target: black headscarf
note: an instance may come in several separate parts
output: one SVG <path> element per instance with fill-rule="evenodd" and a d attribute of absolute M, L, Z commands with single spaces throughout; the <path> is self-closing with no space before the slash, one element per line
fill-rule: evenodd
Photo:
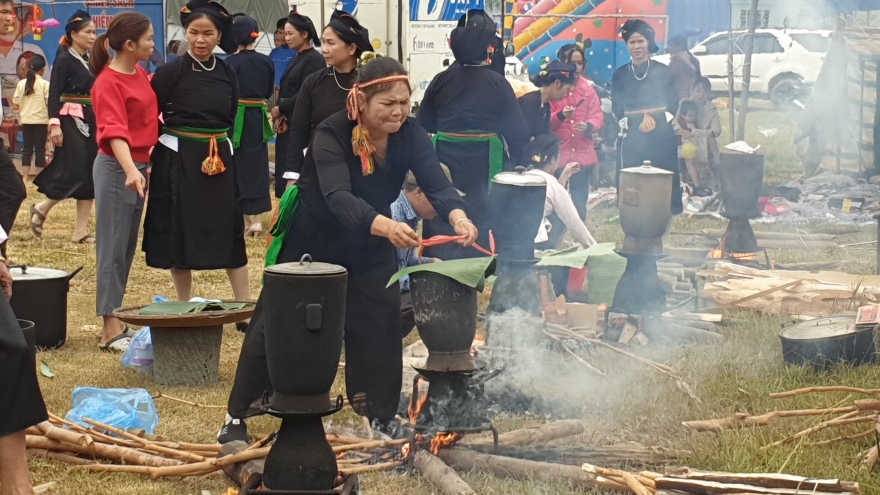
<path fill-rule="evenodd" d="M 292 12 L 285 22 L 290 24 L 298 31 L 303 32 L 307 32 L 310 39 L 315 46 L 321 46 L 321 40 L 316 31 L 316 29 L 312 21 L 309 17 L 300 14 L 296 12 Z"/>
<path fill-rule="evenodd" d="M 233 18 L 233 22 L 231 35 L 237 46 L 247 46 L 254 43 L 259 36 L 259 27 L 257 21 L 251 17 L 245 14 L 236 14 Z"/>
<path fill-rule="evenodd" d="M 624 41 L 628 41 L 632 34 L 638 33 L 645 37 L 648 42 L 649 53 L 657 53 L 659 48 L 655 41 L 656 34 L 654 30 L 647 22 L 637 19 L 629 20 L 621 27 L 620 33 Z"/>
<path fill-rule="evenodd" d="M 88 24 L 92 19 L 88 12 L 78 9 L 68 20 L 65 29 L 66 38 L 70 38 L 72 33 L 78 31 Z"/>
<path fill-rule="evenodd" d="M 559 60 L 553 60 L 543 67 L 532 79 L 533 84 L 539 87 L 548 86 L 558 80 L 565 84 L 572 84 L 576 81 L 577 73 L 577 67 L 573 64 L 560 62 Z"/>
<path fill-rule="evenodd" d="M 363 52 L 370 52 L 374 51 L 370 40 L 368 29 L 364 27 L 350 14 L 341 10 L 335 10 L 332 15 L 327 27 L 332 28 L 344 43 L 357 45 L 356 57 L 360 57 Z"/>
<path fill-rule="evenodd" d="M 559 143 L 559 138 L 554 134 L 542 134 L 537 136 L 523 147 L 521 158 L 521 165 L 526 166 L 531 166 L 539 168 L 543 167 L 549 163 L 560 152 Z"/>
<path fill-rule="evenodd" d="M 227 10 L 214 0 L 191 0 L 180 10 L 180 20 L 183 27 L 186 28 L 190 22 L 199 16 L 204 15 L 214 23 L 221 35 L 221 39 L 219 45 L 222 50 L 227 53 L 234 53 L 238 47 L 231 32 L 232 22 L 232 18 Z"/>
<path fill-rule="evenodd" d="M 450 38 L 451 49 L 457 61 L 463 64 L 486 64 L 494 53 L 496 43 L 496 28 L 494 20 L 482 9 L 471 9 L 458 20 L 457 26 L 452 32 Z"/>

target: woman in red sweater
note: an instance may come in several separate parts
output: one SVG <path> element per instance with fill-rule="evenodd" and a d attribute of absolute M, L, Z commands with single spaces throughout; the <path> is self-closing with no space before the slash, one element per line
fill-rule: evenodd
<path fill-rule="evenodd" d="M 97 314 L 103 318 L 103 334 L 99 349 L 120 352 L 128 347 L 132 336 L 124 324 L 112 316 L 113 310 L 121 306 L 136 247 L 139 227 L 143 212 L 146 183 L 145 175 L 151 147 L 156 143 L 158 135 L 158 103 L 145 71 L 137 62 L 149 60 L 154 47 L 152 26 L 148 17 L 136 12 L 126 12 L 115 15 L 106 32 L 97 38 L 90 62 L 92 72 L 97 75 L 92 94 L 97 126 L 98 153 L 93 170 L 95 186 L 97 229 Z M 111 62 L 108 47 L 117 53 Z"/>

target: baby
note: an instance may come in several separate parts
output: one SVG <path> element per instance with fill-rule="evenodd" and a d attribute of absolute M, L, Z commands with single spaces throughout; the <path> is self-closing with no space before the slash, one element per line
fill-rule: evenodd
<path fill-rule="evenodd" d="M 693 100 L 683 100 L 680 105 L 676 122 L 676 132 L 678 139 L 680 159 L 684 160 L 688 174 L 694 187 L 694 196 L 707 196 L 712 194 L 709 188 L 713 182 L 712 175 L 708 159 L 708 132 L 700 129 L 697 124 L 698 106 Z"/>

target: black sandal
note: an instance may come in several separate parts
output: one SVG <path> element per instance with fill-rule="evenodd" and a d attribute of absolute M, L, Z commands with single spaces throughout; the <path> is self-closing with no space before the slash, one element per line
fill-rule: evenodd
<path fill-rule="evenodd" d="M 43 224 L 46 220 L 46 216 L 37 210 L 35 203 L 30 206 L 30 210 L 29 225 L 32 233 L 36 238 L 42 239 Z M 32 218 L 35 216 L 40 219 L 39 223 L 34 222 Z"/>

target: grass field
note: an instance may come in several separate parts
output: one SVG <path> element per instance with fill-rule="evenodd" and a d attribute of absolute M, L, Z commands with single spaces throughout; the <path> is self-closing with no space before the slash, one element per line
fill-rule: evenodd
<path fill-rule="evenodd" d="M 843 394 L 818 395 L 772 401 L 767 394 L 803 386 L 837 384 L 875 389 L 880 381 L 880 367 L 838 368 L 827 375 L 783 366 L 777 333 L 785 318 L 740 314 L 747 323 L 724 330 L 727 341 L 716 347 L 693 347 L 676 350 L 638 349 L 676 368 L 701 402 L 694 402 L 668 378 L 611 353 L 593 350 L 589 357 L 609 373 L 606 379 L 585 374 L 579 364 L 558 354 L 553 357 L 567 373 L 547 377 L 547 388 L 562 387 L 570 391 L 588 428 L 584 435 L 565 440 L 564 444 L 595 445 L 636 442 L 690 451 L 678 463 L 696 468 L 736 471 L 784 472 L 814 477 L 838 477 L 862 482 L 864 494 L 880 494 L 880 476 L 861 470 L 857 455 L 871 446 L 871 438 L 816 448 L 803 443 L 762 451 L 761 446 L 818 423 L 818 419 L 787 419 L 771 427 L 722 433 L 690 433 L 679 425 L 684 420 L 723 417 L 739 412 L 757 414 L 779 409 L 830 407 L 853 398 Z M 82 265 L 85 269 L 71 282 L 68 344 L 61 349 L 39 353 L 38 360 L 46 362 L 56 374 L 54 379 L 39 377 L 48 408 L 61 416 L 70 408 L 70 395 L 75 386 L 142 387 L 154 393 L 160 391 L 148 377 L 120 367 L 117 355 L 99 353 L 95 335 L 95 247 L 75 245 L 69 241 L 74 215 L 73 202 L 64 202 L 53 211 L 45 225 L 44 241 L 33 238 L 26 228 L 28 207 L 42 198 L 29 185 L 29 197 L 23 206 L 10 245 L 10 255 L 15 261 L 70 270 Z M 201 494 L 201 490 L 222 491 L 228 484 L 219 476 L 196 479 L 152 481 L 134 474 L 88 474 L 57 462 L 32 461 L 33 483 L 56 481 L 58 494 L 99 495 Z M 800 166 L 790 144 L 796 126 L 777 113 L 761 109 L 749 118 L 752 125 L 780 129 L 772 140 L 750 130 L 746 138 L 751 145 L 762 144 L 767 157 L 768 181 L 784 180 L 799 174 Z M 212 442 L 223 419 L 223 411 L 157 400 L 160 421 L 158 433 L 179 441 Z M 163 393 L 205 404 L 225 404 L 243 337 L 229 325 L 224 335 L 219 384 L 213 387 L 162 389 Z M 124 304 L 143 304 L 156 294 L 173 295 L 169 273 L 146 267 L 141 253 L 137 254 Z M 471 473 L 464 477 L 478 493 L 519 495 L 583 493 L 564 485 L 506 481 Z M 774 261 L 855 260 L 850 269 L 860 273 L 874 273 L 875 250 L 869 249 L 814 251 L 771 250 Z M 376 474 L 363 477 L 363 493 L 371 495 L 402 494 L 430 495 L 437 492 L 420 478 L 397 474 Z M 203 272 L 195 276 L 194 292 L 205 297 L 232 297 L 231 290 L 223 272 Z M 594 212 L 590 227 L 601 241 L 620 240 L 619 226 L 604 223 L 614 210 Z M 248 240 L 252 291 L 258 294 L 265 240 Z M 674 230 L 691 231 L 723 225 L 713 220 L 678 218 Z M 496 425 L 503 431 L 552 419 L 531 417 L 497 418 Z M 336 425 L 347 426 L 361 433 L 359 420 L 346 410 L 329 419 Z M 872 240 L 875 230 L 867 228 L 848 233 L 839 243 Z M 253 432 L 271 432 L 276 420 L 260 419 L 250 423 Z M 816 435 L 811 442 L 860 430 L 855 426 Z M 816 231 L 840 231 L 836 225 L 812 225 Z M 675 244 L 687 243 L 687 236 L 672 236 Z M 341 391 L 341 380 L 337 380 L 335 391 Z"/>

